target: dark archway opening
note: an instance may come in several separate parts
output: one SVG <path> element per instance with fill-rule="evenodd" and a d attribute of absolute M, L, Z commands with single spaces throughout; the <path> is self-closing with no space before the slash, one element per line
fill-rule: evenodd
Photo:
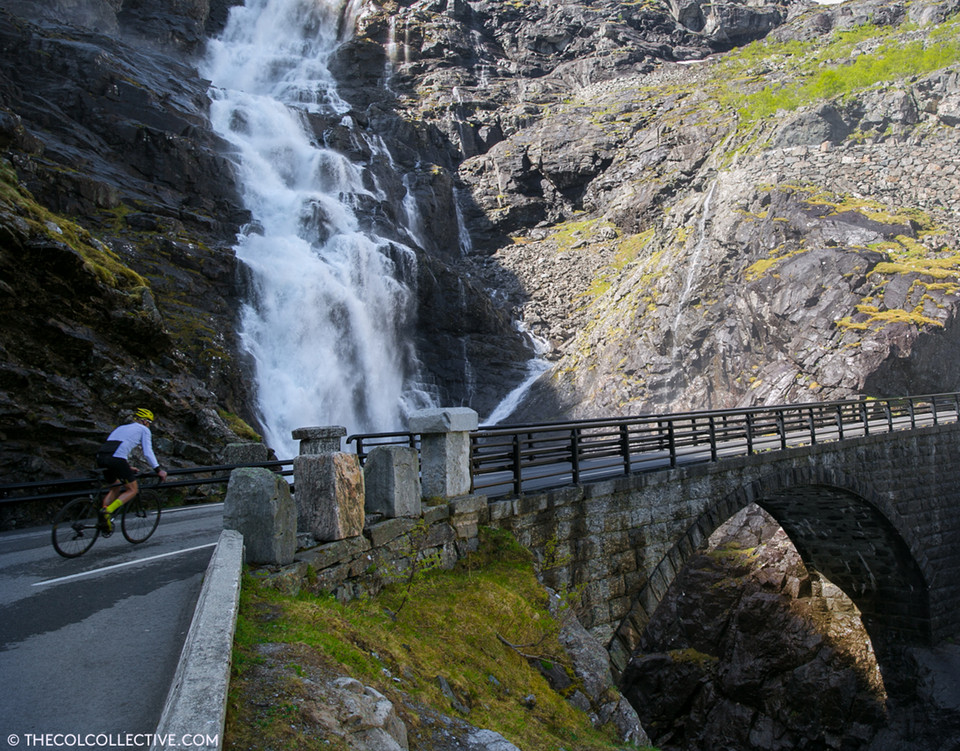
<path fill-rule="evenodd" d="M 756 506 L 750 506 L 719 527 L 705 548 L 689 557 L 641 635 L 639 648 L 621 677 L 621 688 L 637 710 L 644 727 L 656 745 L 665 751 L 693 749 L 866 749 L 886 723 L 886 694 L 870 641 L 855 605 L 837 586 L 805 566 L 797 550 L 775 520 Z"/>

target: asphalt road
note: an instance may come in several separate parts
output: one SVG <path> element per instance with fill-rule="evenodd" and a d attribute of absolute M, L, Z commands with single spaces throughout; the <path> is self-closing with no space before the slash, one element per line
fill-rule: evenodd
<path fill-rule="evenodd" d="M 56 734 L 97 735 L 123 739 L 155 731 L 197 600 L 203 576 L 222 527 L 222 503 L 163 512 L 158 529 L 148 541 L 134 547 L 118 533 L 101 539 L 80 559 L 63 559 L 51 548 L 49 527 L 0 534 L 0 748 L 75 747 L 53 745 Z"/>

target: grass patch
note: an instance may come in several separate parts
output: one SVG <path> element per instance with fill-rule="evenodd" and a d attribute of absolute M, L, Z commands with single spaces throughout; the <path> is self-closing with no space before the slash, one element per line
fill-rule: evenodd
<path fill-rule="evenodd" d="M 218 413 L 230 429 L 233 432 L 239 437 L 258 443 L 262 441 L 262 437 L 247 423 L 241 417 L 222 409 L 218 409 Z"/>
<path fill-rule="evenodd" d="M 269 588 L 248 573 L 244 579 L 235 642 L 226 735 L 226 749 L 277 747 L 292 749 L 328 747 L 326 739 L 302 731 L 309 723 L 295 712 L 275 710 L 295 692 L 278 689 L 270 707 L 259 707 L 253 692 L 253 678 L 261 658 L 261 644 L 292 644 L 339 675 L 349 675 L 389 696 L 410 728 L 419 722 L 410 709 L 410 701 L 443 714 L 462 718 L 477 727 L 495 730 L 523 749 L 595 750 L 625 748 L 611 731 L 594 729 L 585 713 L 576 710 L 548 684 L 532 662 L 504 643 L 519 645 L 548 663 L 564 665 L 566 657 L 558 641 L 559 624 L 548 612 L 545 592 L 537 581 L 531 556 L 505 533 L 483 529 L 480 550 L 459 563 L 453 570 L 431 570 L 417 576 L 409 601 L 395 617 L 406 586 L 392 585 L 377 597 L 339 603 L 331 595 L 302 593 L 294 598 Z M 470 709 L 466 716 L 452 706 L 439 685 L 438 676 L 444 677 L 460 703 Z M 523 701 L 528 695 L 537 697 L 533 707 Z M 298 674 L 289 670 L 291 681 Z"/>
<path fill-rule="evenodd" d="M 595 243 L 601 240 L 601 232 L 605 231 L 615 235 L 615 226 L 607 220 L 600 218 L 594 218 L 566 222 L 559 224 L 549 238 L 557 244 L 558 251 L 567 251 Z"/>
<path fill-rule="evenodd" d="M 727 109 L 736 111 L 742 128 L 747 129 L 781 111 L 792 111 L 808 105 L 848 95 L 879 85 L 893 83 L 928 74 L 954 64 L 960 61 L 960 20 L 953 18 L 925 32 L 925 39 L 910 38 L 917 29 L 907 24 L 897 27 L 877 26 L 868 23 L 859 27 L 834 31 L 826 45 L 822 39 L 780 42 L 773 39 L 760 40 L 728 53 L 715 68 L 714 95 Z"/>

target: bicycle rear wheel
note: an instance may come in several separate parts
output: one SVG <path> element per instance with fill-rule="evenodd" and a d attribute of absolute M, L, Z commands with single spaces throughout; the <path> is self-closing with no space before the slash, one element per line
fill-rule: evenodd
<path fill-rule="evenodd" d="M 93 545 L 100 533 L 98 525 L 98 503 L 92 498 L 81 497 L 70 501 L 57 513 L 52 526 L 52 543 L 57 553 L 66 558 L 73 558 L 82 555 Z"/>
<path fill-rule="evenodd" d="M 158 525 L 161 512 L 160 496 L 156 491 L 148 490 L 142 490 L 135 498 L 124 505 L 121 520 L 121 527 L 123 535 L 129 542 L 136 544 L 146 541 L 153 533 Z"/>

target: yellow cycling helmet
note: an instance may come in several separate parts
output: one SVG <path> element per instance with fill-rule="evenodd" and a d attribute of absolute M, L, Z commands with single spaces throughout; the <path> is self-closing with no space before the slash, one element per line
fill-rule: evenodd
<path fill-rule="evenodd" d="M 144 419 L 153 422 L 154 418 L 152 411 L 144 408 L 138 408 L 135 413 L 135 418 L 139 420 L 140 419 Z"/>

